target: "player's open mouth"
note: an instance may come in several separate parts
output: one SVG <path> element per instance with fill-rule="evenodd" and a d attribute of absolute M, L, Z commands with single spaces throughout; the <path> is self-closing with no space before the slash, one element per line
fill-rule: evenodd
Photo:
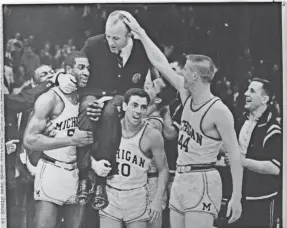
<path fill-rule="evenodd" d="M 83 83 L 87 83 L 88 81 L 88 77 L 82 77 L 82 79 L 81 79 Z"/>
<path fill-rule="evenodd" d="M 250 103 L 251 101 L 251 99 L 247 97 L 246 99 L 246 103 Z"/>
<path fill-rule="evenodd" d="M 133 116 L 134 119 L 139 120 L 140 118 L 141 117 L 137 117 Z"/>

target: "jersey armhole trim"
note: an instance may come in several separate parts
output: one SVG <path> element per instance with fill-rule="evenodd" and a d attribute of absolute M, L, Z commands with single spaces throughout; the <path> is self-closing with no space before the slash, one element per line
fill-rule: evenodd
<path fill-rule="evenodd" d="M 139 140 L 139 148 L 141 152 L 147 159 L 151 160 L 152 158 L 153 157 L 149 157 L 143 150 L 141 146 L 141 142 L 145 132 L 149 124 L 150 123 L 147 123 L 144 128 L 142 132 L 142 134 Z"/>
<path fill-rule="evenodd" d="M 208 112 L 211 108 L 216 102 L 221 100 L 222 99 L 219 98 L 215 99 L 207 109 L 203 115 L 200 122 L 200 129 L 204 136 L 206 136 L 208 138 L 212 139 L 216 141 L 220 141 L 222 140 L 220 136 L 220 138 L 215 138 L 211 136 L 206 135 L 202 128 L 202 123 L 204 118 Z"/>
<path fill-rule="evenodd" d="M 158 117 L 151 117 L 153 116 L 147 118 L 150 119 L 156 120 L 161 123 L 162 129 L 163 131 L 164 124 L 162 120 Z M 162 133 L 162 132 L 161 131 L 161 133 Z"/>
<path fill-rule="evenodd" d="M 184 108 L 189 98 L 190 100 L 191 96 L 190 94 L 186 99 L 183 104 L 183 108 Z"/>
<path fill-rule="evenodd" d="M 62 113 L 60 113 L 54 118 L 49 120 L 54 120 L 55 119 L 62 114 L 66 107 L 66 104 L 64 100 L 60 94 L 58 92 L 55 87 L 51 88 L 51 90 L 60 98 L 63 103 L 64 106 L 61 112 Z"/>

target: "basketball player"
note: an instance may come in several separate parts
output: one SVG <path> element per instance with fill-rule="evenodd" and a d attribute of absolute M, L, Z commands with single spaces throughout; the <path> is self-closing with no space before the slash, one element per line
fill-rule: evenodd
<path fill-rule="evenodd" d="M 83 224 L 83 219 L 84 207 L 75 203 L 75 199 L 78 186 L 78 173 L 76 161 L 77 157 L 77 153 L 76 146 L 84 146 L 93 143 L 93 136 L 91 132 L 81 131 L 77 129 L 79 104 L 77 90 L 68 95 L 62 92 L 59 87 L 55 87 L 40 96 L 35 103 L 33 112 L 24 134 L 24 146 L 27 150 L 40 151 L 44 151 L 42 157 L 39 161 L 36 170 L 34 186 L 34 197 L 36 201 L 36 228 L 52 228 L 56 227 L 56 220 L 62 211 L 66 227 L 81 228 Z M 89 77 L 89 63 L 87 57 L 82 52 L 72 51 L 66 58 L 65 66 L 66 72 L 74 76 L 77 82 L 77 87 L 85 87 Z M 55 126 L 58 132 L 55 137 L 48 137 L 43 134 L 45 128 L 48 120 Z"/>
<path fill-rule="evenodd" d="M 143 89 L 134 88 L 127 91 L 124 97 L 123 108 L 125 112 L 124 118 L 121 120 L 122 136 L 119 148 L 117 154 L 118 174 L 111 176 L 107 178 L 107 193 L 110 203 L 106 208 L 100 211 L 100 226 L 107 228 L 122 228 L 124 223 L 127 228 L 146 228 L 148 221 L 152 222 L 161 215 L 161 207 L 166 185 L 168 178 L 168 168 L 164 148 L 163 138 L 159 131 L 150 126 L 143 119 L 146 115 L 148 104 L 150 100 L 149 96 Z M 148 203 L 147 180 L 147 172 L 153 159 L 159 172 L 158 177 L 158 187 L 154 199 L 150 205 Z"/>
<path fill-rule="evenodd" d="M 231 215 L 229 222 L 231 223 L 237 220 L 241 214 L 242 168 L 236 135 L 234 128 L 234 121 L 231 113 L 221 100 L 213 95 L 210 90 L 210 84 L 214 76 L 216 69 L 212 61 L 209 57 L 200 55 L 188 55 L 187 59 L 183 72 L 183 77 L 179 76 L 173 71 L 164 55 L 160 50 L 147 35 L 132 15 L 126 12 L 122 12 L 126 17 L 125 22 L 130 28 L 134 36 L 140 39 L 152 64 L 179 92 L 184 106 L 181 123 L 178 141 L 178 150 L 177 169 L 175 179 L 171 190 L 170 203 L 170 220 L 172 228 L 197 227 L 195 228 L 208 227 L 213 227 L 214 218 L 217 217 L 221 202 L 222 193 L 221 178 L 214 166 L 220 148 L 223 142 L 229 154 L 233 185 L 233 193 L 230 201 L 228 205 L 227 218 Z"/>

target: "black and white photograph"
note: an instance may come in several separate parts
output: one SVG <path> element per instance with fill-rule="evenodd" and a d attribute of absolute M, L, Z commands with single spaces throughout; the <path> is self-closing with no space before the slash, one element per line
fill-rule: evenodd
<path fill-rule="evenodd" d="M 1 10 L 2 19 L 1 80 L 1 157 L 1 216 L 0 227 L 8 228 L 287 228 L 287 222 L 283 215 L 286 201 L 284 182 L 285 176 L 283 137 L 283 113 L 285 109 L 283 97 L 284 34 L 283 12 L 286 4 L 279 2 L 220 3 L 178 2 L 155 3 L 38 3 L 29 4 L 3 4 Z"/>

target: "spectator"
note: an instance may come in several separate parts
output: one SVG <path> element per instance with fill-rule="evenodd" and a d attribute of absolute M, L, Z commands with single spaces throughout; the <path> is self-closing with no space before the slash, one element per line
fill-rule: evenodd
<path fill-rule="evenodd" d="M 47 41 L 46 43 L 45 41 L 44 48 L 41 50 L 40 59 L 41 64 L 50 65 L 52 65 L 53 61 L 53 57 L 51 53 L 51 45 L 49 41 Z"/>
<path fill-rule="evenodd" d="M 273 110 L 270 104 L 273 94 L 270 82 L 263 79 L 254 78 L 250 84 L 245 94 L 246 98 L 245 107 L 247 111 L 237 124 L 238 130 L 239 145 L 240 151 L 243 157 L 242 162 L 244 168 L 243 185 L 243 212 L 241 218 L 229 227 L 257 227 L 264 228 L 277 226 L 275 221 L 278 217 L 281 222 L 281 217 L 280 212 L 282 211 L 281 204 L 282 199 L 281 184 L 282 158 L 283 154 L 282 147 L 282 138 L 281 125 L 278 116 Z"/>
<path fill-rule="evenodd" d="M 31 83 L 31 79 L 27 79 L 27 77 L 25 77 L 26 73 L 25 67 L 21 65 L 17 68 L 14 68 L 14 73 L 16 78 L 15 83 L 13 87 L 12 94 L 18 94 L 22 89 L 23 88 Z"/>
<path fill-rule="evenodd" d="M 33 48 L 30 46 L 26 49 L 28 50 L 24 53 L 23 54 L 21 58 L 21 63 L 25 68 L 26 69 L 25 80 L 29 80 L 31 79 L 34 72 L 40 65 L 40 60 L 39 56 L 35 53 Z"/>
<path fill-rule="evenodd" d="M 70 40 L 69 38 L 66 46 L 66 49 L 67 53 L 71 53 L 70 52 L 75 50 L 77 48 L 75 46 L 72 38 L 70 38 Z"/>
<path fill-rule="evenodd" d="M 10 90 L 9 94 L 11 92 L 13 84 L 14 84 L 14 79 L 13 70 L 11 66 L 9 66 L 9 60 L 6 58 L 5 57 L 4 64 L 4 70 L 5 86 L 8 90 L 9 92 Z"/>
<path fill-rule="evenodd" d="M 55 50 L 54 58 L 53 58 L 54 60 L 52 65 L 53 67 L 53 69 L 61 69 L 61 66 L 64 60 L 64 56 L 63 55 L 62 50 L 59 44 L 56 44 L 54 48 Z"/>
<path fill-rule="evenodd" d="M 15 39 L 10 39 L 12 40 L 9 40 L 6 47 L 6 51 L 5 56 L 9 61 L 9 65 L 14 66 L 19 66 L 22 53 L 23 47 L 22 42 L 19 41 Z"/>
<path fill-rule="evenodd" d="M 30 47 L 35 48 L 35 42 L 34 44 L 35 40 L 35 39 L 34 35 L 30 35 L 28 38 L 28 46 L 32 46 Z"/>

